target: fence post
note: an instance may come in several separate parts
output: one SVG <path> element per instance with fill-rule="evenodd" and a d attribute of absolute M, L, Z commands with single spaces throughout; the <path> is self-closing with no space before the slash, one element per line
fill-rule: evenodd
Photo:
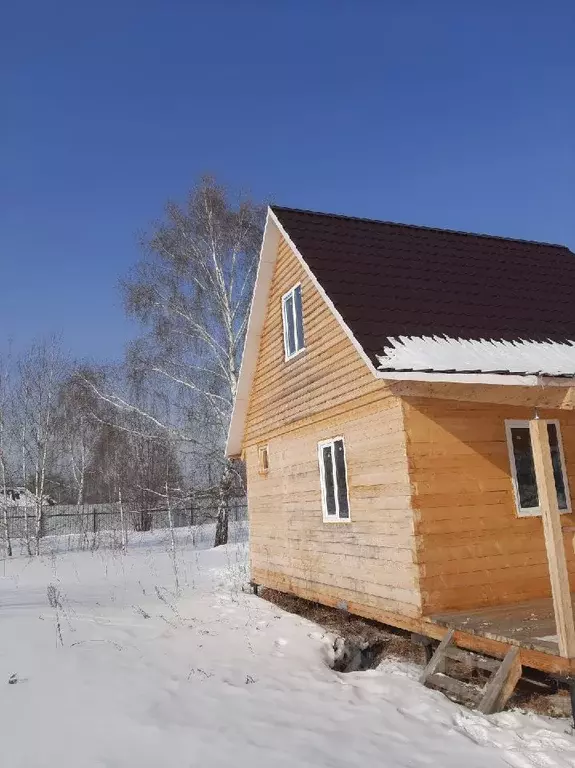
<path fill-rule="evenodd" d="M 96 508 L 97 507 L 93 506 L 92 516 L 93 518 L 92 522 L 93 524 L 93 534 L 95 535 L 97 532 L 97 515 Z"/>

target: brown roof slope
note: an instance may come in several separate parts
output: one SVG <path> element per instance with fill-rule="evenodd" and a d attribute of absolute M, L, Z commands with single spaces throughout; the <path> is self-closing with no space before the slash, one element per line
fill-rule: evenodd
<path fill-rule="evenodd" d="M 575 340 L 575 255 L 564 246 L 355 218 L 273 206 L 274 213 L 359 342 L 377 366 L 377 357 L 390 337 L 443 335 L 471 339 L 554 341 Z"/>

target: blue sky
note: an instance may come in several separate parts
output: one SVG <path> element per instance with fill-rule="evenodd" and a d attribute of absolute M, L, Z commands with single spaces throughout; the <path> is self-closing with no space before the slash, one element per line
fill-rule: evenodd
<path fill-rule="evenodd" d="M 74 355 L 98 360 L 117 359 L 135 328 L 125 320 L 116 284 L 138 257 L 137 236 L 161 214 L 165 199 L 182 197 L 201 172 L 213 172 L 224 182 L 282 204 L 415 223 L 567 243 L 575 251 L 575 7 L 573 0 L 508 0 L 496 2 L 348 0 L 230 1 L 123 0 L 94 2 L 23 0 L 4 4 L 0 26 L 0 246 L 3 286 L 0 314 L 2 335 L 19 347 L 39 335 L 57 331 Z"/>

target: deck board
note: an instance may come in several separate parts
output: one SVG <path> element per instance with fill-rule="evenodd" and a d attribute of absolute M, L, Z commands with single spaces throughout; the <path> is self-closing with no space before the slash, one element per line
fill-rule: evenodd
<path fill-rule="evenodd" d="M 463 631 L 467 633 L 492 639 L 555 655 L 559 654 L 553 607 L 551 597 L 522 603 L 475 610 L 444 612 L 431 615 L 427 618 L 438 625 Z"/>

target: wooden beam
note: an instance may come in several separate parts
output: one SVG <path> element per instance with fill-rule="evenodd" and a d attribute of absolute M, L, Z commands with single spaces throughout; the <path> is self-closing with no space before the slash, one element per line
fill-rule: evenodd
<path fill-rule="evenodd" d="M 538 669 L 552 675 L 575 676 L 575 659 L 571 660 L 562 657 L 550 650 L 546 652 L 532 648 L 528 645 L 522 646 L 518 639 L 481 635 L 477 629 L 472 632 L 458 629 L 445 620 L 439 623 L 426 616 L 416 618 L 357 602 L 350 598 L 348 604 L 348 613 L 411 632 L 415 632 L 439 641 L 443 639 L 450 629 L 455 629 L 453 644 L 465 649 L 503 659 L 511 645 L 520 647 L 520 659 L 523 666 Z M 309 601 L 336 608 L 341 601 L 341 595 L 336 596 L 321 590 L 323 585 L 304 586 L 296 580 L 259 568 L 252 567 L 252 580 L 257 582 L 262 588 L 296 596 Z"/>
<path fill-rule="evenodd" d="M 514 647 L 509 650 L 501 664 L 486 686 L 482 699 L 478 707 L 479 711 L 485 714 L 491 714 L 502 710 L 513 692 L 522 673 L 522 666 L 520 662 L 519 648 Z"/>
<path fill-rule="evenodd" d="M 431 659 L 423 671 L 420 677 L 420 683 L 425 684 L 429 677 L 439 671 L 443 671 L 443 667 L 445 659 L 445 651 L 452 641 L 454 636 L 454 630 L 450 629 L 444 636 Z"/>
<path fill-rule="evenodd" d="M 575 410 L 575 386 L 550 386 L 543 388 L 539 386 L 517 386 L 486 384 L 461 384 L 441 382 L 395 381 L 389 380 L 387 384 L 390 392 L 402 398 L 433 398 L 460 401 L 468 403 L 477 403 L 511 405 L 523 407 L 558 410 Z"/>
<path fill-rule="evenodd" d="M 570 659 L 575 657 L 575 628 L 560 515 L 557 499 L 548 433 L 547 421 L 540 419 L 530 420 L 530 432 L 539 499 L 552 591 L 553 602 L 560 655 Z"/>

